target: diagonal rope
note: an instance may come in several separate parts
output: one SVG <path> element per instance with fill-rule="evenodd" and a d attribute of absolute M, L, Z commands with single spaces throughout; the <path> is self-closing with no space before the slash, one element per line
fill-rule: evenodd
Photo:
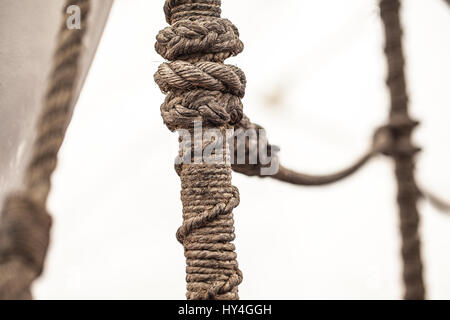
<path fill-rule="evenodd" d="M 43 271 L 45 257 L 49 243 L 49 236 L 51 224 L 51 218 L 46 209 L 46 203 L 51 185 L 51 176 L 57 165 L 57 154 L 62 144 L 67 126 L 71 118 L 70 106 L 74 98 L 76 81 L 78 74 L 78 63 L 82 50 L 82 41 L 86 32 L 87 18 L 90 7 L 90 0 L 68 0 L 63 10 L 72 5 L 76 5 L 80 8 L 81 18 L 81 29 L 69 30 L 66 26 L 65 18 L 60 28 L 58 39 L 58 45 L 54 54 L 52 70 L 42 112 L 38 121 L 36 131 L 36 138 L 32 147 L 31 159 L 25 175 L 25 188 L 21 193 L 9 195 L 5 201 L 0 221 L 0 299 L 32 299 L 30 288 L 33 282 Z"/>

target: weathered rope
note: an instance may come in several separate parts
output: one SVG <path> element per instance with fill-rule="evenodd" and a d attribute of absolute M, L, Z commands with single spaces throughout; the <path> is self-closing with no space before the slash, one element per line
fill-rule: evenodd
<path fill-rule="evenodd" d="M 322 186 L 332 184 L 342 180 L 350 176 L 356 172 L 360 169 L 372 159 L 375 153 L 370 152 L 366 154 L 361 158 L 357 160 L 357 162 L 346 168 L 341 171 L 327 175 L 320 176 L 318 175 L 310 175 L 297 172 L 286 168 L 280 165 L 279 171 L 272 177 L 277 180 L 285 182 L 296 185 L 307 186 Z"/>
<path fill-rule="evenodd" d="M 353 163 L 346 168 L 337 172 L 324 175 L 313 175 L 301 173 L 287 168 L 279 164 L 279 171 L 273 175 L 261 175 L 261 168 L 267 166 L 258 161 L 256 164 L 248 164 L 250 163 L 241 164 L 233 163 L 232 167 L 234 171 L 248 176 L 257 176 L 263 178 L 270 178 L 295 185 L 304 186 L 323 186 L 338 182 L 351 176 L 365 166 L 368 162 L 381 153 L 385 153 L 389 142 L 384 126 L 375 132 L 373 139 L 372 145 L 369 150 Z M 246 157 L 250 154 L 257 154 L 258 142 L 246 143 L 245 147 Z M 260 129 L 261 127 L 248 121 L 248 124 L 243 124 L 248 120 L 244 115 L 244 119 L 236 126 L 237 129 L 242 128 Z M 277 155 L 272 153 L 273 146 L 266 142 L 268 152 L 272 157 L 272 161 L 280 162 Z M 255 139 L 268 139 L 259 135 Z M 237 159 L 236 153 L 234 159 Z"/>
<path fill-rule="evenodd" d="M 90 7 L 90 0 L 68 0 L 64 10 L 70 5 L 76 5 L 80 7 L 81 15 L 81 29 L 69 30 L 66 26 L 65 19 L 60 29 L 57 48 L 54 55 L 52 72 L 42 112 L 38 121 L 36 139 L 33 145 L 30 163 L 25 174 L 25 187 L 22 193 L 7 196 L 0 219 L 0 299 L 31 299 L 30 287 L 32 283 L 42 272 L 49 240 L 51 218 L 46 210 L 46 202 L 51 186 L 51 176 L 57 164 L 57 155 L 63 141 L 66 129 L 71 117 L 71 104 L 74 98 L 75 86 L 78 74 L 78 62 L 82 48 L 82 40 L 86 31 L 87 19 Z"/>
<path fill-rule="evenodd" d="M 167 96 L 161 108 L 161 114 L 165 123 L 170 130 L 187 129 L 194 135 L 194 121 L 202 121 L 203 131 L 209 128 L 218 128 L 222 134 L 240 121 L 243 116 L 240 98 L 244 97 L 246 80 L 243 72 L 235 66 L 222 64 L 225 59 L 242 51 L 243 45 L 239 38 L 238 30 L 230 21 L 220 18 L 220 0 L 167 0 L 164 7 L 167 22 L 172 25 L 159 32 L 155 47 L 157 52 L 170 62 L 161 65 L 155 75 L 155 81 Z M 202 160 L 200 164 L 184 163 L 176 167 L 181 179 L 181 198 L 183 206 L 183 224 L 177 232 L 177 238 L 184 246 L 186 261 L 187 299 L 217 299 L 238 300 L 238 286 L 242 280 L 242 274 L 238 267 L 234 244 L 234 223 L 232 210 L 239 204 L 239 194 L 237 188 L 231 185 L 231 168 L 228 149 L 224 143 L 221 152 L 213 152 L 212 157 L 216 160 L 211 163 L 206 163 Z M 190 143 L 180 143 L 180 152 L 195 150 L 194 145 Z"/>
<path fill-rule="evenodd" d="M 444 200 L 433 193 L 428 191 L 424 191 L 424 189 L 421 189 L 421 195 L 436 209 L 444 213 L 450 213 L 450 204 L 449 202 Z"/>
<path fill-rule="evenodd" d="M 417 207 L 417 203 L 420 193 L 414 178 L 414 158 L 419 149 L 412 144 L 411 137 L 413 130 L 419 123 L 410 119 L 408 112 L 408 100 L 404 70 L 404 58 L 402 46 L 402 30 L 400 20 L 400 0 L 380 0 L 380 7 L 381 18 L 384 25 L 386 42 L 385 47 L 385 53 L 388 66 L 388 74 L 387 85 L 390 91 L 391 101 L 390 121 L 388 125 L 391 135 L 391 149 L 386 153 L 393 158 L 395 165 L 395 171 L 398 187 L 398 203 L 400 214 L 400 227 L 402 239 L 403 277 L 405 288 L 405 299 L 425 299 L 425 292 L 419 232 L 419 215 Z"/>

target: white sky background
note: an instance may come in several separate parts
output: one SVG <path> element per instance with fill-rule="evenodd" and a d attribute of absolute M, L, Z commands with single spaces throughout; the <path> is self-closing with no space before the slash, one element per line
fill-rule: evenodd
<path fill-rule="evenodd" d="M 36 298 L 79 299 L 183 299 L 185 291 L 185 264 L 182 246 L 175 240 L 175 232 L 181 223 L 180 183 L 172 165 L 178 149 L 177 137 L 163 125 L 159 109 L 164 98 L 153 80 L 153 74 L 163 59 L 154 52 L 155 35 L 166 25 L 162 9 L 163 1 L 133 0 L 116 0 L 98 52 L 77 107 L 62 150 L 49 205 L 54 218 L 51 248 L 44 275 L 35 286 Z M 293 0 L 276 1 L 244 0 L 223 0 L 223 17 L 231 19 L 239 29 L 246 48 L 242 54 L 227 61 L 241 67 L 249 78 L 244 108 L 249 117 L 266 128 L 271 142 L 281 147 L 281 160 L 285 165 L 309 173 L 325 173 L 344 167 L 365 151 L 369 144 L 373 130 L 387 118 L 388 97 L 384 82 L 386 71 L 382 48 L 383 40 L 377 1 Z M 398 225 L 392 164 L 389 159 L 380 157 L 354 177 L 331 187 L 306 188 L 234 174 L 233 182 L 240 189 L 241 203 L 235 212 L 238 260 L 245 277 L 239 291 L 242 299 L 399 299 L 402 295 Z M 450 200 L 449 144 L 450 10 L 441 0 L 405 0 L 402 14 L 406 36 L 405 43 L 412 114 L 423 122 L 414 138 L 425 150 L 418 158 L 418 182 Z M 429 299 L 450 298 L 450 218 L 421 202 L 423 248 Z"/>

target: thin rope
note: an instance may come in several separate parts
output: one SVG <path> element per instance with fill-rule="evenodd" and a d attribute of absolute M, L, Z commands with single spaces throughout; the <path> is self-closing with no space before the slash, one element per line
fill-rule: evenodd
<path fill-rule="evenodd" d="M 356 162 L 347 168 L 335 173 L 321 176 L 317 175 L 311 175 L 299 173 L 295 171 L 286 168 L 280 165 L 279 171 L 273 176 L 274 179 L 296 185 L 307 186 L 322 186 L 332 184 L 340 181 L 351 176 L 364 166 L 373 158 L 376 153 L 369 152 Z"/>
<path fill-rule="evenodd" d="M 261 175 L 261 169 L 270 165 L 270 164 L 263 165 L 259 160 L 256 164 L 241 164 L 233 163 L 232 167 L 234 171 L 248 176 L 257 176 L 263 178 L 269 178 L 300 186 L 322 186 L 332 184 L 340 181 L 351 176 L 360 170 L 374 158 L 378 155 L 385 152 L 388 147 L 389 140 L 385 128 L 381 127 L 374 134 L 372 145 L 368 151 L 350 165 L 340 171 L 323 175 L 312 175 L 298 172 L 287 168 L 280 164 L 277 172 L 273 175 Z M 257 149 L 259 145 L 257 141 L 246 144 L 246 159 L 251 154 L 260 154 Z M 272 157 L 272 161 L 279 163 L 278 155 L 272 153 L 273 146 L 266 141 L 268 152 Z M 251 128 L 263 128 L 257 125 L 250 124 Z M 242 128 L 242 120 L 237 128 Z M 257 139 L 266 138 L 257 135 Z M 234 159 L 237 159 L 236 151 Z M 250 126 L 244 126 L 247 128 Z"/>
<path fill-rule="evenodd" d="M 415 163 L 414 158 L 419 149 L 412 144 L 411 137 L 413 130 L 419 123 L 411 119 L 408 113 L 408 100 L 404 70 L 404 58 L 402 46 L 402 31 L 400 19 L 400 0 L 380 0 L 380 12 L 385 32 L 385 52 L 388 68 L 387 85 L 389 89 L 391 100 L 391 106 L 389 127 L 391 134 L 391 149 L 388 153 L 393 159 L 395 166 L 395 172 L 398 188 L 398 193 L 397 197 L 400 215 L 400 228 L 402 240 L 403 276 L 405 291 L 404 297 L 408 300 L 413 300 L 425 299 L 425 287 L 423 277 L 423 271 L 419 230 L 419 213 L 417 207 L 417 202 L 420 196 L 420 192 L 417 186 L 414 176 Z"/>
<path fill-rule="evenodd" d="M 30 162 L 25 174 L 25 187 L 21 193 L 9 195 L 6 199 L 0 219 L 0 299 L 32 299 L 30 288 L 33 282 L 43 271 L 45 258 L 49 242 L 49 236 L 51 224 L 51 218 L 46 209 L 46 203 L 51 185 L 51 176 L 57 165 L 57 155 L 64 139 L 66 129 L 71 119 L 71 104 L 74 100 L 75 88 L 79 68 L 78 63 L 82 50 L 82 41 L 86 31 L 90 0 L 67 0 L 64 10 L 70 5 L 76 5 L 80 7 L 81 17 L 81 29 L 70 30 L 66 27 L 65 18 L 59 32 L 57 49 L 54 54 L 52 71 L 42 112 L 38 121 L 36 131 L 36 139 L 33 144 Z"/>
<path fill-rule="evenodd" d="M 444 213 L 450 213 L 450 203 L 431 192 L 429 191 L 424 191 L 424 189 L 421 189 L 421 193 L 424 198 L 436 209 Z"/>
<path fill-rule="evenodd" d="M 241 99 L 244 95 L 246 82 L 244 73 L 237 67 L 222 63 L 230 56 L 239 54 L 243 49 L 238 30 L 229 20 L 220 18 L 221 8 L 221 0 L 166 0 L 164 8 L 167 22 L 172 25 L 159 32 L 155 48 L 158 53 L 170 62 L 161 65 L 155 75 L 155 81 L 167 96 L 161 108 L 161 112 L 164 122 L 171 131 L 186 129 L 194 136 L 194 120 L 201 121 L 204 131 L 210 128 L 217 128 L 225 136 L 225 130 L 240 122 L 243 116 Z M 181 198 L 183 206 L 183 223 L 177 233 L 177 238 L 184 247 L 186 262 L 187 299 L 192 300 L 214 299 L 221 300 L 239 300 L 238 287 L 242 280 L 242 274 L 238 267 L 235 247 L 232 243 L 235 237 L 234 230 L 233 210 L 239 203 L 239 194 L 237 188 L 231 185 L 231 168 L 228 149 L 224 143 L 221 152 L 214 151 L 212 163 L 191 164 L 184 163 L 176 167 L 181 180 Z M 195 150 L 195 142 L 183 143 L 180 135 L 180 153 Z"/>

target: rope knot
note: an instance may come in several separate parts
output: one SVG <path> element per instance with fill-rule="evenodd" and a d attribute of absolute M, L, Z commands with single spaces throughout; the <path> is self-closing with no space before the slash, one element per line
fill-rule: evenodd
<path fill-rule="evenodd" d="M 234 145 L 234 160 L 232 164 L 232 167 L 234 171 L 250 176 L 261 176 L 261 168 L 267 168 L 274 164 L 278 163 L 275 167 L 279 168 L 279 159 L 277 153 L 280 150 L 278 146 L 270 144 L 266 135 L 264 128 L 257 124 L 251 122 L 249 118 L 244 115 L 239 123 L 235 127 L 235 136 L 231 142 L 229 143 Z M 239 159 L 239 150 L 245 149 L 245 161 L 241 163 L 235 159 Z M 265 154 L 270 158 L 270 162 L 262 161 L 267 159 L 262 159 L 260 154 Z M 255 157 L 256 163 L 252 163 L 250 159 L 251 154 Z M 265 152 L 261 153 L 261 148 L 266 148 Z"/>
<path fill-rule="evenodd" d="M 243 117 L 243 108 L 241 100 L 245 95 L 246 79 L 244 73 L 236 66 L 223 64 L 228 57 L 239 54 L 243 49 L 237 28 L 228 20 L 221 18 L 220 0 L 166 0 L 164 9 L 167 21 L 171 26 L 160 31 L 156 39 L 155 49 L 164 58 L 170 61 L 161 65 L 154 76 L 155 82 L 167 96 L 161 108 L 161 114 L 165 123 L 170 130 L 187 129 L 195 132 L 195 121 L 201 121 L 204 128 L 218 128 L 224 133 L 227 129 L 238 124 Z M 196 164 L 176 164 L 175 168 L 180 176 L 182 184 L 181 198 L 183 203 L 183 225 L 177 230 L 177 238 L 184 246 L 187 265 L 187 299 L 238 299 L 238 286 L 242 280 L 242 274 L 238 268 L 233 240 L 235 236 L 234 231 L 233 209 L 239 204 L 239 194 L 237 188 L 231 185 L 231 168 L 229 164 L 220 162 L 211 164 L 204 162 Z M 199 141 L 184 141 L 180 136 L 180 150 L 187 148 L 194 149 Z M 210 155 L 215 159 L 228 157 L 227 147 L 223 145 L 223 154 L 216 153 Z M 202 142 L 201 148 L 211 144 Z"/>
<path fill-rule="evenodd" d="M 242 119 L 243 113 L 243 108 L 241 100 L 234 95 L 217 91 L 195 90 L 181 93 L 182 94 L 169 93 L 161 107 L 161 114 L 166 125 L 172 132 L 180 128 L 186 128 L 191 129 L 194 125 L 194 121 L 202 121 L 204 126 L 220 126 L 228 124 L 237 124 Z"/>
<path fill-rule="evenodd" d="M 17 257 L 21 259 L 38 273 L 39 275 L 42 271 L 49 241 L 49 235 L 51 224 L 51 217 L 44 208 L 26 196 L 18 194 L 10 197 L 6 199 L 1 217 L 0 232 L 0 251 L 2 254 L 0 260 L 5 261 L 13 257 Z"/>
<path fill-rule="evenodd" d="M 172 61 L 177 59 L 198 61 L 203 60 L 221 62 L 233 55 L 234 56 L 243 51 L 244 46 L 239 37 L 239 33 L 236 27 L 227 19 L 212 19 L 201 18 L 195 21 L 187 20 L 179 21 L 168 27 L 160 31 L 156 38 L 155 50 L 164 58 Z"/>
<path fill-rule="evenodd" d="M 213 62 L 203 62 L 191 63 L 179 60 L 160 65 L 155 75 L 155 81 L 163 92 L 168 94 L 161 108 L 161 113 L 164 121 L 168 128 L 173 131 L 180 128 L 191 128 L 195 120 L 201 120 L 205 126 L 234 125 L 240 122 L 243 116 L 243 106 L 240 99 L 245 95 L 246 79 L 245 74 L 236 66 Z"/>
<path fill-rule="evenodd" d="M 186 91 L 198 89 L 202 89 L 210 91 L 220 91 L 226 93 L 230 93 L 241 98 L 245 95 L 246 79 L 245 75 L 242 70 L 235 66 L 212 62 L 199 62 L 191 64 L 185 61 L 177 60 L 177 61 L 161 64 L 154 76 L 156 82 L 164 94 L 173 91 Z"/>
<path fill-rule="evenodd" d="M 373 143 L 382 154 L 393 157 L 398 156 L 412 156 L 421 151 L 421 149 L 413 145 L 408 137 L 412 130 L 420 124 L 418 121 L 411 119 L 407 116 L 402 115 L 398 116 L 393 115 L 387 124 L 379 128 L 375 133 Z"/>
<path fill-rule="evenodd" d="M 202 121 L 205 126 L 233 126 L 239 123 L 243 116 L 243 107 L 240 99 L 245 96 L 246 80 L 245 74 L 236 66 L 223 64 L 224 60 L 233 55 L 239 54 L 243 49 L 243 44 L 240 40 L 238 30 L 229 20 L 220 18 L 220 0 L 166 0 L 165 9 L 167 21 L 171 26 L 159 32 L 155 46 L 157 52 L 163 57 L 171 62 L 161 64 L 153 77 L 163 93 L 168 94 L 161 108 L 161 114 L 166 125 L 171 130 L 192 128 L 194 121 Z"/>

